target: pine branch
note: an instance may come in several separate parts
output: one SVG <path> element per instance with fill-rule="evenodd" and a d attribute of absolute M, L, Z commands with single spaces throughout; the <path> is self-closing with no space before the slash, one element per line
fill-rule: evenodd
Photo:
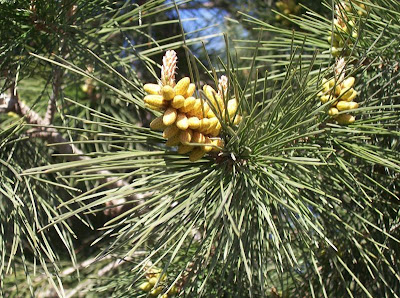
<path fill-rule="evenodd" d="M 59 67 L 54 67 L 54 76 L 52 89 L 52 94 L 49 100 L 47 110 L 45 115 L 44 120 L 47 125 L 49 125 L 53 122 L 54 116 L 56 109 L 56 99 L 59 97 L 61 89 L 62 80 L 64 73 L 63 69 Z"/>
<path fill-rule="evenodd" d="M 69 161 L 89 160 L 91 158 L 87 156 L 73 144 L 69 143 L 56 128 L 49 127 L 49 119 L 44 119 L 37 113 L 30 108 L 23 102 L 19 100 L 18 94 L 13 85 L 11 91 L 11 96 L 4 94 L 0 94 L 0 113 L 4 113 L 13 112 L 24 118 L 28 124 L 33 124 L 41 126 L 27 131 L 30 137 L 38 138 L 42 139 L 51 145 L 56 147 L 59 152 L 65 155 L 65 158 Z M 106 206 L 111 208 L 104 210 L 105 214 L 114 216 L 120 214 L 124 210 L 123 206 L 129 201 L 137 205 L 144 204 L 144 198 L 148 196 L 148 194 L 132 194 L 125 198 L 119 198 L 106 202 Z M 108 189 L 119 189 L 123 187 L 129 187 L 130 184 L 125 180 L 112 178 L 107 176 L 111 176 L 111 172 L 105 170 L 97 171 L 98 174 L 106 176 L 100 180 Z M 47 115 L 52 115 L 49 112 L 50 108 L 49 107 Z"/>
<path fill-rule="evenodd" d="M 64 70 L 60 67 L 54 66 L 54 74 L 52 88 L 52 94 L 49 100 L 47 109 L 44 120 L 49 126 L 53 121 L 54 116 L 56 109 L 56 101 L 60 94 L 62 81 L 64 74 Z M 66 59 L 68 55 L 66 52 L 66 47 L 65 38 L 63 37 L 60 41 L 59 51 L 63 59 Z M 72 19 L 75 15 L 77 10 L 77 5 L 72 5 L 68 11 L 68 17 Z M 66 5 L 65 0 L 62 5 Z M 72 24 L 76 24 L 74 20 Z"/>

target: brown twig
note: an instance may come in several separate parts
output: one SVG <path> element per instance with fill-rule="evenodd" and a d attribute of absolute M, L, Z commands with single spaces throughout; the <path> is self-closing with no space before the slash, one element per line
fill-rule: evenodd
<path fill-rule="evenodd" d="M 62 80 L 64 72 L 60 67 L 55 66 L 54 69 L 54 74 L 52 88 L 52 93 L 49 100 L 47 110 L 45 115 L 44 120 L 47 125 L 50 125 L 53 121 L 54 116 L 56 109 L 56 101 L 59 96 L 61 92 L 61 88 Z"/>
<path fill-rule="evenodd" d="M 58 66 L 53 66 L 54 72 L 53 76 L 52 89 L 52 93 L 49 100 L 47 110 L 44 119 L 48 126 L 52 123 L 56 109 L 56 101 L 59 96 L 61 91 L 62 82 L 65 70 Z M 65 37 L 62 37 L 59 44 L 59 50 L 60 55 L 63 59 L 67 59 L 68 53 L 67 55 L 67 50 L 65 41 Z M 77 5 L 72 5 L 68 10 L 67 15 L 73 25 L 76 22 L 74 17 L 77 10 Z M 65 1 L 62 2 L 63 6 L 67 6 L 66 5 Z"/>

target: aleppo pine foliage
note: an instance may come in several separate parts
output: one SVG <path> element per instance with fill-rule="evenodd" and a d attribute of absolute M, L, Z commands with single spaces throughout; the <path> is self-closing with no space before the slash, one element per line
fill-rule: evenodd
<path fill-rule="evenodd" d="M 73 51 L 45 52 L 46 46 L 28 55 L 24 46 L 16 47 L 11 36 L 5 44 L 5 61 L 11 61 L 9 81 L 15 79 L 15 73 L 24 74 L 17 87 L 39 68 L 29 68 L 29 63 L 37 62 L 49 77 L 61 69 L 65 71 L 63 83 L 75 92 L 65 89 L 54 124 L 46 125 L 51 138 L 57 133 L 64 137 L 55 141 L 43 140 L 40 147 L 28 137 L 38 124 L 29 122 L 31 111 L 14 123 L 9 118 L 0 132 L 0 203 L 0 295 L 65 296 L 83 295 L 124 297 L 400 297 L 400 192 L 400 70 L 400 1 L 394 0 L 321 2 L 320 10 L 314 11 L 296 1 L 278 1 L 282 16 L 295 30 L 269 25 L 275 19 L 258 19 L 255 13 L 238 13 L 243 23 L 228 18 L 232 34 L 225 35 L 225 49 L 213 61 L 201 42 L 215 35 L 198 37 L 183 31 L 180 7 L 188 8 L 191 2 L 152 0 L 140 6 L 129 1 L 120 6 L 98 0 L 101 15 L 91 18 L 84 1 L 77 1 L 76 17 L 58 33 L 69 32 L 65 41 Z M 159 36 L 159 41 L 149 35 L 155 27 L 181 23 L 182 32 L 172 37 Z M 167 12 L 178 20 L 150 22 L 145 18 L 165 16 Z M 84 99 L 74 95 L 83 83 L 94 87 L 85 89 Z M 16 68 L 15 47 L 26 62 Z M 30 48 L 43 39 L 23 40 Z M 36 98 L 27 102 L 33 108 L 41 108 Z M 87 36 L 76 29 L 92 27 Z M 187 58 L 180 60 L 177 74 L 177 53 Z M 23 21 L 25 10 L 16 10 Z M 54 148 L 54 154 L 47 154 L 48 147 Z M 118 39 L 124 46 L 112 46 Z M 62 151 L 65 145 L 75 150 Z M 16 91 L 6 98 L 15 99 Z M 137 39 L 143 43 L 132 44 Z"/>

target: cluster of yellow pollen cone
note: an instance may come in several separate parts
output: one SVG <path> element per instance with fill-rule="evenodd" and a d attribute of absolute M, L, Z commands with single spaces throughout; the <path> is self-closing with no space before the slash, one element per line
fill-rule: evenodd
<path fill-rule="evenodd" d="M 333 35 L 331 31 L 328 38 L 328 42 L 332 44 L 331 52 L 334 57 L 338 57 L 341 55 L 349 55 L 352 42 L 348 37 L 350 35 L 355 39 L 358 37 L 357 20 L 350 12 L 356 10 L 359 16 L 365 15 L 367 7 L 363 4 L 358 1 L 353 0 L 351 1 L 347 0 L 338 2 L 335 6 L 334 30 Z"/>
<path fill-rule="evenodd" d="M 238 107 L 237 99 L 231 99 L 226 101 L 227 79 L 225 76 L 221 76 L 218 92 L 208 85 L 204 85 L 203 91 L 207 98 L 207 100 L 195 97 L 196 89 L 195 83 L 191 83 L 189 77 L 184 77 L 175 84 L 176 55 L 174 51 L 167 51 L 163 61 L 163 66 L 161 74 L 161 81 L 157 84 L 148 83 L 144 85 L 144 90 L 149 94 L 144 97 L 145 106 L 151 109 L 163 112 L 163 115 L 153 120 L 150 124 L 151 129 L 163 132 L 163 137 L 167 139 L 166 146 L 178 146 L 178 154 L 184 154 L 189 153 L 189 159 L 192 161 L 200 160 L 206 153 L 213 151 L 218 152 L 223 148 L 223 142 L 220 137 L 221 125 L 220 120 L 229 118 L 234 124 L 238 124 L 242 117 L 237 113 Z"/>
<path fill-rule="evenodd" d="M 164 289 L 163 283 L 166 279 L 167 278 L 166 274 L 161 275 L 162 270 L 155 268 L 154 268 L 147 271 L 146 276 L 147 281 L 139 285 L 139 290 L 140 289 L 145 292 L 148 292 L 151 297 L 159 296 L 162 292 Z M 171 297 L 175 295 L 179 292 L 179 290 L 176 286 L 172 286 L 168 292 L 162 295 L 161 294 L 161 298 L 166 298 Z"/>
<path fill-rule="evenodd" d="M 318 94 L 320 101 L 324 104 L 331 101 L 331 105 L 327 113 L 338 122 L 337 123 L 341 125 L 345 125 L 350 124 L 355 122 L 355 117 L 348 113 L 340 113 L 340 112 L 353 110 L 358 108 L 359 104 L 354 101 L 359 93 L 353 88 L 355 81 L 355 77 L 349 77 L 344 80 L 344 59 L 342 59 L 337 62 L 337 66 L 336 73 L 337 77 L 329 80 L 323 79 L 322 91 Z"/>

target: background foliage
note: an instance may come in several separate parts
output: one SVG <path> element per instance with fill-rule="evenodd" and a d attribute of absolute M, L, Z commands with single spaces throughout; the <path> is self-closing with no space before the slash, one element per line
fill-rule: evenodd
<path fill-rule="evenodd" d="M 323 78 L 332 79 L 337 64 L 332 47 L 336 2 L 298 1 L 299 9 L 285 11 L 274 1 L 132 1 L 28 0 L 22 1 L 0 1 L 0 78 L 3 94 L 0 100 L 0 290 L 1 296 L 68 297 L 142 297 L 151 296 L 139 288 L 151 270 L 159 270 L 167 277 L 158 281 L 164 294 L 175 286 L 181 296 L 230 297 L 352 296 L 397 297 L 400 291 L 399 262 L 399 98 L 400 94 L 399 61 L 400 4 L 397 0 L 352 1 L 347 16 L 358 34 L 339 33 L 342 42 L 346 76 L 355 76 L 359 107 L 351 112 L 358 119 L 352 125 L 339 125 L 326 113 L 331 103 L 321 104 L 319 97 Z M 216 87 L 221 74 L 229 77 L 228 98 L 237 98 L 243 121 L 238 125 L 224 121 L 221 137 L 226 141 L 222 154 L 208 156 L 194 163 L 166 145 L 161 134 L 150 130 L 149 123 L 157 113 L 144 107 L 143 83 L 158 81 L 163 53 L 174 48 L 178 54 L 178 79 L 189 75 L 198 87 L 206 83 Z"/>

